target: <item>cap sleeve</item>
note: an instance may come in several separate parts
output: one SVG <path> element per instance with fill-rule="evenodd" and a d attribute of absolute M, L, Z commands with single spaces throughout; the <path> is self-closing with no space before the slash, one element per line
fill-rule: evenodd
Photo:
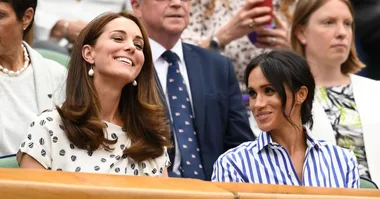
<path fill-rule="evenodd" d="M 156 158 L 154 158 L 142 161 L 141 164 L 142 164 L 141 167 L 143 171 L 144 174 L 148 176 L 161 176 L 163 173 L 165 168 L 170 166 L 170 160 L 167 152 L 167 148 L 165 147 L 164 146 L 164 151 L 162 155 Z"/>
<path fill-rule="evenodd" d="M 20 146 L 19 150 L 17 154 L 17 160 L 19 164 L 24 153 L 32 157 L 37 161 L 44 167 L 47 169 L 51 169 L 52 163 L 51 150 L 51 143 L 52 139 L 51 137 L 53 130 L 47 126 L 52 126 L 51 122 L 52 123 L 56 122 L 53 118 L 49 112 L 45 112 L 40 115 L 30 124 L 28 129 L 26 138 L 22 142 Z"/>

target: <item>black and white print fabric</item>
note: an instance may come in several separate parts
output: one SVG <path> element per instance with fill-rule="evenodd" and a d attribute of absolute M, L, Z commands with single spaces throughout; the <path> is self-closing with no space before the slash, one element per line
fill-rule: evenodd
<path fill-rule="evenodd" d="M 353 89 L 351 83 L 346 85 L 337 86 L 331 87 L 318 87 L 317 89 L 316 98 L 323 107 L 329 119 L 333 129 L 336 132 L 335 137 L 338 145 L 344 148 L 352 150 L 356 156 L 358 163 L 359 171 L 359 175 L 365 177 L 370 178 L 363 137 L 363 131 L 359 113 L 357 109 L 354 97 Z"/>
<path fill-rule="evenodd" d="M 26 138 L 22 143 L 18 155 L 19 156 L 25 153 L 37 160 L 41 165 L 50 170 L 78 172 L 121 174 L 140 176 L 161 176 L 165 168 L 171 164 L 165 147 L 164 153 L 160 157 L 139 162 L 133 160 L 128 155 L 123 153 L 123 150 L 131 145 L 131 141 L 128 137 L 126 132 L 121 127 L 111 123 L 105 122 L 105 136 L 112 141 L 117 139 L 117 143 L 110 147 L 114 149 L 107 152 L 104 148 L 100 147 L 94 152 L 88 152 L 87 150 L 79 149 L 67 139 L 60 116 L 56 110 L 51 110 L 43 113 L 34 121 L 30 125 Z"/>

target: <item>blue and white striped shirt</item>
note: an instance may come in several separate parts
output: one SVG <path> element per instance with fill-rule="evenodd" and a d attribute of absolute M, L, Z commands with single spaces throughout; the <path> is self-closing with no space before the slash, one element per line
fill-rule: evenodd
<path fill-rule="evenodd" d="M 270 134 L 263 131 L 256 141 L 246 142 L 235 148 L 229 150 L 218 158 L 214 165 L 213 174 L 211 180 L 219 182 L 244 182 L 270 184 L 327 187 L 350 188 L 359 188 L 359 179 L 358 168 L 356 158 L 353 152 L 335 145 L 323 141 L 319 141 L 312 138 L 309 131 L 305 126 L 306 132 L 307 148 L 304 161 L 302 176 L 302 181 L 299 180 L 288 153 L 282 146 L 272 141 Z"/>

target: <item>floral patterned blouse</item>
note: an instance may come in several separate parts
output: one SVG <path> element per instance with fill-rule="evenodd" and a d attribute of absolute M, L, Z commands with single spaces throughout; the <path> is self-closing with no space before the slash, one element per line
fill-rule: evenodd
<path fill-rule="evenodd" d="M 331 123 L 332 127 L 335 132 L 335 137 L 338 145 L 345 148 L 349 149 L 353 151 L 357 158 L 358 163 L 359 167 L 359 175 L 365 177 L 370 178 L 370 175 L 367 162 L 366 154 L 363 137 L 363 133 L 362 126 L 360 118 L 356 105 L 353 93 L 353 89 L 351 83 L 346 85 L 330 87 L 318 87 L 317 89 L 316 98 L 321 105 L 324 109 Z"/>

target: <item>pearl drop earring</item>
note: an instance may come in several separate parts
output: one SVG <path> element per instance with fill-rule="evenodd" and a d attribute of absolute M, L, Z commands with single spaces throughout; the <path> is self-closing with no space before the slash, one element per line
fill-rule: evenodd
<path fill-rule="evenodd" d="M 91 78 L 94 74 L 94 71 L 92 65 L 89 71 L 88 70 L 88 74 Z"/>
<path fill-rule="evenodd" d="M 137 86 L 137 81 L 135 79 L 132 84 L 133 86 Z"/>

